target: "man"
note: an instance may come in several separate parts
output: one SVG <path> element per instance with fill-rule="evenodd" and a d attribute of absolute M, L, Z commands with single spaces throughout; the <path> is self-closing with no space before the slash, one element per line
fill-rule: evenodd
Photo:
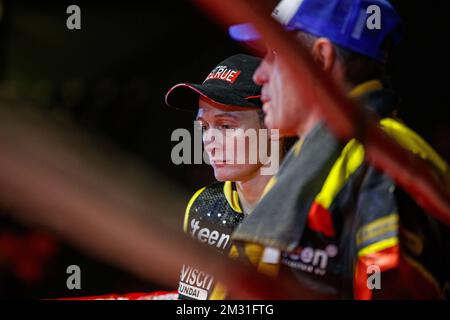
<path fill-rule="evenodd" d="M 367 163 L 363 146 L 354 139 L 346 143 L 338 142 L 321 121 L 320 115 L 306 107 L 297 93 L 297 84 L 290 81 L 290 70 L 274 50 L 270 49 L 254 76 L 254 81 L 262 86 L 262 100 L 268 128 L 279 128 L 281 135 L 297 134 L 302 139 L 285 159 L 279 172 L 269 184 L 271 188 L 248 219 L 238 227 L 232 237 L 238 247 L 253 248 L 253 256 L 258 255 L 257 265 L 259 269 L 273 275 L 281 273 L 292 274 L 305 298 L 442 298 L 448 285 L 449 267 L 448 229 L 422 211 L 406 193 L 396 186 L 393 180 Z M 394 117 L 399 101 L 395 93 L 385 87 L 383 81 L 390 42 L 397 39 L 400 19 L 392 6 L 385 0 L 358 1 L 354 0 L 282 0 L 272 14 L 310 51 L 314 60 L 326 74 L 342 87 L 348 94 L 381 118 L 380 127 L 406 148 L 428 162 L 444 183 L 448 182 L 448 166 L 424 140 Z M 366 29 L 367 7 L 375 4 L 381 11 L 382 29 Z M 245 24 L 230 28 L 231 36 L 238 40 L 255 40 L 256 31 Z"/>
<path fill-rule="evenodd" d="M 190 234 L 193 238 L 212 246 L 222 253 L 233 257 L 237 255 L 236 248 L 231 246 L 230 235 L 243 218 L 253 210 L 260 198 L 266 185 L 273 173 L 264 173 L 263 167 L 268 162 L 259 157 L 261 143 L 269 144 L 270 136 L 265 142 L 260 139 L 249 141 L 245 131 L 253 130 L 258 131 L 265 128 L 263 121 L 264 115 L 261 110 L 260 87 L 253 82 L 252 77 L 261 59 L 243 54 L 239 54 L 228 58 L 217 65 L 208 75 L 202 84 L 178 84 L 171 88 L 166 95 L 167 105 L 183 110 L 190 110 L 198 113 L 196 120 L 201 124 L 204 147 L 213 168 L 215 177 L 219 182 L 201 189 L 195 193 L 187 205 L 184 221 L 184 231 Z M 222 299 L 226 294 L 223 286 L 215 283 L 214 278 L 192 266 L 183 265 L 179 287 L 180 299 Z M 234 148 L 240 142 L 244 142 L 246 155 L 241 163 L 238 161 L 239 151 Z M 269 157 L 278 161 L 279 153 L 269 148 Z M 252 163 L 248 156 L 251 152 L 258 153 L 258 160 Z M 218 135 L 212 138 L 214 129 Z"/>

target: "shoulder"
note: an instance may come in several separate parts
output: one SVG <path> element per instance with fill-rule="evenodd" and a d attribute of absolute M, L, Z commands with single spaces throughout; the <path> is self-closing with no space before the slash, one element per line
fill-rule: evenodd
<path fill-rule="evenodd" d="M 227 252 L 231 245 L 231 234 L 242 220 L 244 215 L 236 205 L 239 201 L 237 192 L 234 183 L 228 181 L 226 182 L 218 182 L 197 191 L 190 200 L 186 209 L 184 221 L 184 232 L 187 233 L 197 240 L 208 244 L 221 251 Z"/>
<path fill-rule="evenodd" d="M 441 173 L 446 174 L 448 173 L 448 165 L 442 157 L 419 135 L 400 121 L 392 118 L 383 118 L 379 124 L 381 129 L 403 147 L 428 162 Z M 352 172 L 364 162 L 365 158 L 365 147 L 358 141 L 352 138 L 345 146 L 337 163 L 340 166 L 345 165 L 345 170 Z"/>
<path fill-rule="evenodd" d="M 380 121 L 380 125 L 383 130 L 405 148 L 409 150 L 423 159 L 429 162 L 437 169 L 441 172 L 447 172 L 448 168 L 447 164 L 431 146 L 418 134 L 404 124 L 400 121 L 392 118 L 385 118 Z"/>
<path fill-rule="evenodd" d="M 223 197 L 224 199 L 224 191 L 225 182 L 216 182 L 208 186 L 203 187 L 196 191 L 190 199 L 186 207 L 183 226 L 183 230 L 187 233 L 189 217 L 192 209 L 198 207 L 198 203 L 209 203 L 212 201 L 219 200 Z"/>

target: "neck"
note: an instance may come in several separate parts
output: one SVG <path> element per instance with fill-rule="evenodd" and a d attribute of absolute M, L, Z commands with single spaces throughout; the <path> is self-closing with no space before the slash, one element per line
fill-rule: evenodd
<path fill-rule="evenodd" d="M 312 111 L 305 120 L 302 124 L 302 125 L 298 127 L 297 131 L 297 135 L 299 138 L 303 138 L 308 135 L 309 132 L 320 122 L 320 118 L 318 116 L 316 112 Z"/>
<path fill-rule="evenodd" d="M 242 208 L 245 214 L 251 213 L 256 206 L 262 195 L 265 187 L 268 182 L 272 176 L 270 175 L 261 175 L 260 170 L 257 170 L 257 172 L 254 176 L 250 178 L 245 180 L 237 181 L 236 184 L 237 190 Z"/>

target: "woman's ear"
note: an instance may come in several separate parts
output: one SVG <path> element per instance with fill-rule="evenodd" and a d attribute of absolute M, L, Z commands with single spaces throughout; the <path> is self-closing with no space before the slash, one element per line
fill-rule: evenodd
<path fill-rule="evenodd" d="M 336 52 L 334 46 L 330 40 L 322 37 L 317 39 L 314 43 L 312 47 L 312 55 L 315 62 L 318 63 L 321 68 L 327 73 L 331 72 L 336 61 Z"/>

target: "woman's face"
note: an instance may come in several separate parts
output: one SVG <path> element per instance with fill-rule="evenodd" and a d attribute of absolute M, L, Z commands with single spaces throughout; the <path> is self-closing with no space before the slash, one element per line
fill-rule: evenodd
<path fill-rule="evenodd" d="M 202 134 L 205 151 L 207 152 L 210 162 L 214 170 L 215 178 L 220 181 L 243 181 L 257 174 L 262 165 L 259 156 L 259 130 L 263 128 L 258 114 L 256 110 L 235 111 L 226 111 L 218 108 L 214 102 L 201 98 L 200 99 L 197 119 L 202 127 Z M 268 144 L 269 140 L 262 142 Z"/>

